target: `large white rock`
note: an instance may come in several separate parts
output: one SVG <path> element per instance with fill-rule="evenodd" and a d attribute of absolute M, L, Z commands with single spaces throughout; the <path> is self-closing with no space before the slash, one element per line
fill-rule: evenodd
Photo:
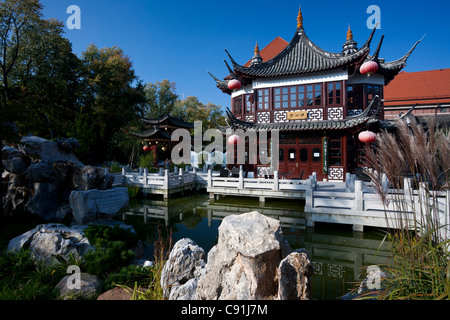
<path fill-rule="evenodd" d="M 205 274 L 205 262 L 206 254 L 203 248 L 199 247 L 192 239 L 184 238 L 176 242 L 170 253 L 169 257 L 163 268 L 161 275 L 161 286 L 163 289 L 163 297 L 170 300 L 188 300 L 193 299 L 197 286 L 198 278 Z"/>
<path fill-rule="evenodd" d="M 206 275 L 199 279 L 196 292 L 196 299 L 216 300 L 246 300 L 277 299 L 279 286 L 277 273 L 279 265 L 282 259 L 292 252 L 288 244 L 283 237 L 279 221 L 265 216 L 258 212 L 254 211 L 246 214 L 226 216 L 219 227 L 219 235 L 218 244 L 212 248 L 208 254 L 206 270 Z"/>
<path fill-rule="evenodd" d="M 72 191 L 69 198 L 70 205 L 74 219 L 77 224 L 83 224 L 94 220 L 100 216 L 105 214 L 108 215 L 114 215 L 129 204 L 129 195 L 127 187 L 120 187 L 106 190 L 100 190 L 96 189 L 79 191 Z"/>

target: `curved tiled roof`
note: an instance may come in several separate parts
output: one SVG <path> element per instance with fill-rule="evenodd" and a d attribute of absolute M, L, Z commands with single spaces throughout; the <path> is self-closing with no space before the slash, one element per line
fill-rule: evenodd
<path fill-rule="evenodd" d="M 274 77 L 309 73 L 330 70 L 360 64 L 367 56 L 370 50 L 370 45 L 375 29 L 372 32 L 369 38 L 363 46 L 359 50 L 354 53 L 346 55 L 342 53 L 330 53 L 320 48 L 311 41 L 307 36 L 303 28 L 300 27 L 291 41 L 282 51 L 271 60 L 258 64 L 253 64 L 247 67 L 240 65 L 232 58 L 230 54 L 226 51 L 233 65 L 233 69 L 234 73 L 241 77 L 252 78 Z"/>

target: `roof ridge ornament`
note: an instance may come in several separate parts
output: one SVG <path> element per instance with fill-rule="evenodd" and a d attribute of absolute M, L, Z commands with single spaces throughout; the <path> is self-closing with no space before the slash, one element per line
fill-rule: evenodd
<path fill-rule="evenodd" d="M 300 5 L 299 4 L 299 9 L 297 19 L 297 29 L 303 28 L 303 19 Z"/>
<path fill-rule="evenodd" d="M 263 62 L 263 60 L 260 54 L 260 53 L 257 41 L 255 46 L 254 53 L 254 54 L 251 60 L 251 65 L 259 64 Z"/>
<path fill-rule="evenodd" d="M 350 27 L 350 23 L 349 22 L 348 29 L 346 39 L 347 40 L 353 40 L 353 34 Z"/>
<path fill-rule="evenodd" d="M 254 48 L 254 52 L 255 56 L 257 53 L 259 55 L 260 52 L 257 41 L 256 40 L 255 50 Z"/>

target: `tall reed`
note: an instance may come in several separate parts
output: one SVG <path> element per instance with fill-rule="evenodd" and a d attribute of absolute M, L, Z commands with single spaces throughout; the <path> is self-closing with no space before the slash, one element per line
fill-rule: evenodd
<path fill-rule="evenodd" d="M 449 220 L 450 142 L 449 132 L 437 127 L 435 121 L 428 121 L 426 127 L 414 121 L 399 121 L 396 133 L 380 132 L 373 148 L 366 148 L 367 173 L 384 204 L 386 218 L 389 226 L 388 237 L 392 244 L 392 255 L 386 271 L 392 276 L 387 280 L 387 289 L 380 293 L 378 299 L 450 299 L 450 286 L 449 241 L 450 237 Z M 389 182 L 389 189 L 382 184 L 385 176 Z"/>

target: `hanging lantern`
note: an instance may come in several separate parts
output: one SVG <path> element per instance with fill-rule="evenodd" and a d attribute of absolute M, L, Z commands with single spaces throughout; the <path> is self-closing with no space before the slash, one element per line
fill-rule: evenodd
<path fill-rule="evenodd" d="M 240 136 L 239 136 L 235 134 L 234 134 L 230 136 L 229 135 L 228 142 L 230 144 L 238 144 L 242 141 L 241 140 Z"/>
<path fill-rule="evenodd" d="M 144 151 L 149 151 L 150 149 L 151 148 L 147 145 L 146 144 L 143 148 Z"/>
<path fill-rule="evenodd" d="M 374 132 L 368 130 L 361 132 L 358 136 L 359 140 L 364 143 L 372 143 L 376 141 L 376 135 Z"/>
<path fill-rule="evenodd" d="M 372 74 L 376 73 L 378 70 L 378 64 L 374 61 L 368 61 L 364 63 L 363 63 L 361 67 L 360 68 L 360 73 L 364 75 L 366 74 L 369 76 Z"/>
<path fill-rule="evenodd" d="M 228 88 L 231 90 L 237 90 L 241 88 L 241 82 L 239 80 L 235 79 L 234 79 L 228 82 Z"/>
<path fill-rule="evenodd" d="M 150 145 L 150 150 L 153 150 L 154 148 L 153 144 L 151 147 Z"/>

